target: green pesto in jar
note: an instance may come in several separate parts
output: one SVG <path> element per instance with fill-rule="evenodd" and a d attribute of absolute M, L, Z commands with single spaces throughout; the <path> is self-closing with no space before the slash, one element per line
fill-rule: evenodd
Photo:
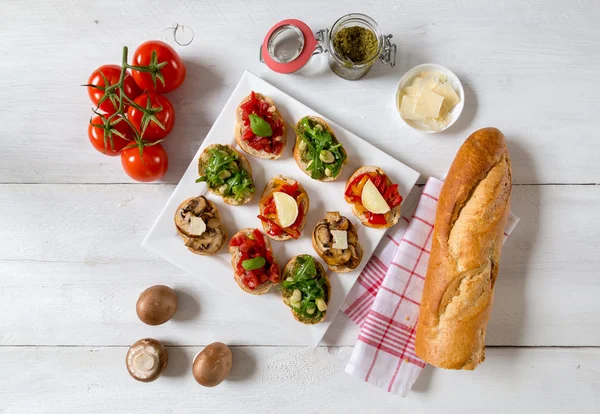
<path fill-rule="evenodd" d="M 378 42 L 377 38 L 373 32 L 366 28 L 358 26 L 352 26 L 343 28 L 337 31 L 334 36 L 333 43 L 336 52 L 344 58 L 356 64 L 365 62 L 373 58 L 376 54 L 378 50 Z"/>

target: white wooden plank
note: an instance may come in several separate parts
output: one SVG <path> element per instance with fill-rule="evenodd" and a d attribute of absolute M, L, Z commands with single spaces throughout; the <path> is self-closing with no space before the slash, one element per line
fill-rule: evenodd
<path fill-rule="evenodd" d="M 575 1 L 455 2 L 382 0 L 367 4 L 358 0 L 344 1 L 344 7 L 334 4 L 295 2 L 266 2 L 256 6 L 240 1 L 184 2 L 167 6 L 160 0 L 127 2 L 108 0 L 101 3 L 23 0 L 4 4 L 0 20 L 0 71 L 0 101 L 5 102 L 0 119 L 5 127 L 0 182 L 77 183 L 129 182 L 116 159 L 109 159 L 95 152 L 87 142 L 86 131 L 90 104 L 81 85 L 96 66 L 105 63 L 119 63 L 123 43 L 133 48 L 148 38 L 170 39 L 168 27 L 175 22 L 191 26 L 197 37 L 190 46 L 178 48 L 188 65 L 188 78 L 182 89 L 171 94 L 177 113 L 177 126 L 165 143 L 170 156 L 170 170 L 164 180 L 176 183 L 245 68 L 252 71 L 426 175 L 443 175 L 459 146 L 470 132 L 482 126 L 497 125 L 509 138 L 517 183 L 600 183 L 600 166 L 589 146 L 597 135 L 598 124 L 594 115 L 600 111 L 600 85 L 596 80 L 600 57 L 597 52 L 600 27 L 596 24 L 597 6 L 594 0 Z M 331 25 L 342 13 L 358 9 L 375 17 L 385 32 L 393 33 L 398 47 L 398 65 L 393 69 L 378 64 L 367 78 L 353 83 L 335 77 L 328 69 L 325 56 L 316 57 L 305 69 L 294 75 L 273 74 L 257 61 L 258 47 L 270 26 L 284 17 L 300 17 L 315 29 Z M 464 115 L 448 133 L 429 137 L 403 128 L 395 112 L 393 98 L 396 83 L 407 68 L 429 61 L 447 65 L 463 80 L 467 97 Z"/>
<path fill-rule="evenodd" d="M 191 361 L 200 348 L 168 348 L 169 364 L 163 377 L 150 384 L 137 383 L 129 377 L 124 364 L 125 348 L 20 348 L 2 347 L 0 351 L 0 403 L 3 414 L 73 412 L 100 413 L 162 412 L 185 413 L 191 412 L 248 413 L 281 412 L 336 413 L 359 412 L 396 413 L 400 410 L 412 413 L 504 413 L 508 412 L 579 413 L 594 413 L 600 403 L 599 389 L 600 349 L 492 349 L 488 351 L 486 361 L 473 372 L 463 372 L 426 369 L 407 398 L 403 399 L 350 377 L 343 372 L 352 348 L 320 348 L 316 349 L 271 347 L 233 348 L 234 362 L 229 379 L 216 388 L 204 388 L 196 384 L 191 374 Z"/>
<path fill-rule="evenodd" d="M 175 344 L 189 345 L 207 343 L 219 339 L 238 344 L 281 345 L 297 344 L 274 326 L 239 308 L 236 303 L 202 282 L 201 278 L 186 275 L 143 249 L 139 244 L 171 191 L 173 186 L 99 185 L 0 185 L 0 297 L 0 314 L 7 315 L 0 327 L 0 345 L 66 344 L 71 345 L 124 345 L 141 336 L 162 332 Z M 600 295 L 598 244 L 600 237 L 600 224 L 593 220 L 600 206 L 600 186 L 515 186 L 512 205 L 514 211 L 522 220 L 503 252 L 493 312 L 488 331 L 488 345 L 553 345 L 600 346 L 597 299 Z M 136 296 L 146 287 L 159 283 L 171 284 L 185 292 L 180 319 L 157 328 L 145 326 L 138 321 L 134 311 Z M 326 338 L 326 344 L 354 345 L 357 328 L 343 316 L 339 316 Z"/>

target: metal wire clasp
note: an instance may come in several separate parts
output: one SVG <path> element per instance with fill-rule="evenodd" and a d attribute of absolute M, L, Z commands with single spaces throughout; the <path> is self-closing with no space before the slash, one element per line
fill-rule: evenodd
<path fill-rule="evenodd" d="M 396 43 L 391 43 L 390 39 L 394 36 L 392 34 L 388 34 L 383 37 L 384 43 L 382 52 L 379 58 L 382 63 L 390 65 L 392 68 L 395 67 L 396 59 Z"/>

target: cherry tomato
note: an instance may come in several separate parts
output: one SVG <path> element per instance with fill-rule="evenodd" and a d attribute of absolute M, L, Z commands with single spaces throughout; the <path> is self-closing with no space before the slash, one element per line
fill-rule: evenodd
<path fill-rule="evenodd" d="M 147 72 L 132 69 L 132 74 L 135 81 L 143 90 L 150 92 L 166 93 L 175 90 L 182 84 L 186 76 L 186 68 L 179 54 L 169 45 L 161 41 L 147 41 L 138 47 L 134 53 L 132 61 L 132 66 L 149 66 L 151 71 Z M 160 67 L 164 62 L 167 65 Z"/>
<path fill-rule="evenodd" d="M 168 168 L 168 157 L 166 151 L 160 144 L 143 147 L 143 155 L 141 159 L 138 146 L 125 149 L 121 152 L 121 162 L 124 169 L 128 176 L 137 181 L 144 182 L 150 182 L 158 180 L 164 176 Z"/>
<path fill-rule="evenodd" d="M 156 93 L 144 93 L 135 99 L 134 103 L 145 109 L 145 112 L 132 105 L 128 110 L 128 119 L 140 134 L 145 124 L 147 125 L 142 138 L 148 141 L 156 141 L 164 138 L 170 133 L 174 126 L 175 120 L 175 113 L 174 108 L 168 98 Z M 160 123 L 165 128 L 161 128 Z"/>
<path fill-rule="evenodd" d="M 128 124 L 122 120 L 118 122 L 111 121 L 112 126 L 107 129 L 105 119 L 110 115 L 106 115 L 98 115 L 93 117 L 90 124 L 88 124 L 88 136 L 91 143 L 95 149 L 104 154 L 110 156 L 117 156 L 122 149 L 129 144 L 133 138 L 133 132 Z M 121 137 L 113 131 L 116 131 L 124 136 L 125 139 Z"/>
<path fill-rule="evenodd" d="M 105 97 L 104 89 L 119 82 L 122 66 L 114 65 L 103 65 L 93 71 L 88 80 L 88 87 L 87 85 L 88 94 L 93 104 L 100 110 L 109 114 L 113 114 L 118 110 L 119 92 L 117 88 L 114 93 Z M 124 80 L 123 87 L 126 96 L 133 100 L 142 92 L 130 74 L 126 74 Z M 123 104 L 125 109 L 128 106 L 124 100 Z"/>

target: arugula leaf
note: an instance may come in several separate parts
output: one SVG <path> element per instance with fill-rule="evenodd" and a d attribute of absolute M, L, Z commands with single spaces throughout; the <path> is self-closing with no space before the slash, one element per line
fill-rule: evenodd
<path fill-rule="evenodd" d="M 319 311 L 315 304 L 317 299 L 326 297 L 326 281 L 324 275 L 319 275 L 313 257 L 309 255 L 300 255 L 297 259 L 293 269 L 286 276 L 282 284 L 283 289 L 287 291 L 290 296 L 293 289 L 299 289 L 303 295 L 300 303 L 300 307 L 292 307 L 295 311 L 309 318 L 317 318 L 321 316 L 323 312 Z M 307 309 L 315 309 L 312 314 L 308 313 Z M 294 280 L 289 281 L 286 279 L 290 277 Z"/>
<path fill-rule="evenodd" d="M 257 136 L 262 137 L 268 137 L 272 136 L 273 132 L 271 127 L 269 123 L 255 114 L 250 114 L 249 117 L 250 121 L 250 125 L 253 133 Z"/>
<path fill-rule="evenodd" d="M 306 169 L 311 172 L 312 179 L 321 179 L 326 176 L 325 169 L 330 169 L 330 176 L 337 176 L 346 158 L 346 155 L 341 144 L 336 140 L 328 130 L 318 123 L 306 117 L 301 120 L 297 133 L 308 146 L 302 155 L 302 159 L 309 164 Z M 333 155 L 335 160 L 331 163 L 324 163 L 319 156 L 322 150 L 329 150 Z"/>

